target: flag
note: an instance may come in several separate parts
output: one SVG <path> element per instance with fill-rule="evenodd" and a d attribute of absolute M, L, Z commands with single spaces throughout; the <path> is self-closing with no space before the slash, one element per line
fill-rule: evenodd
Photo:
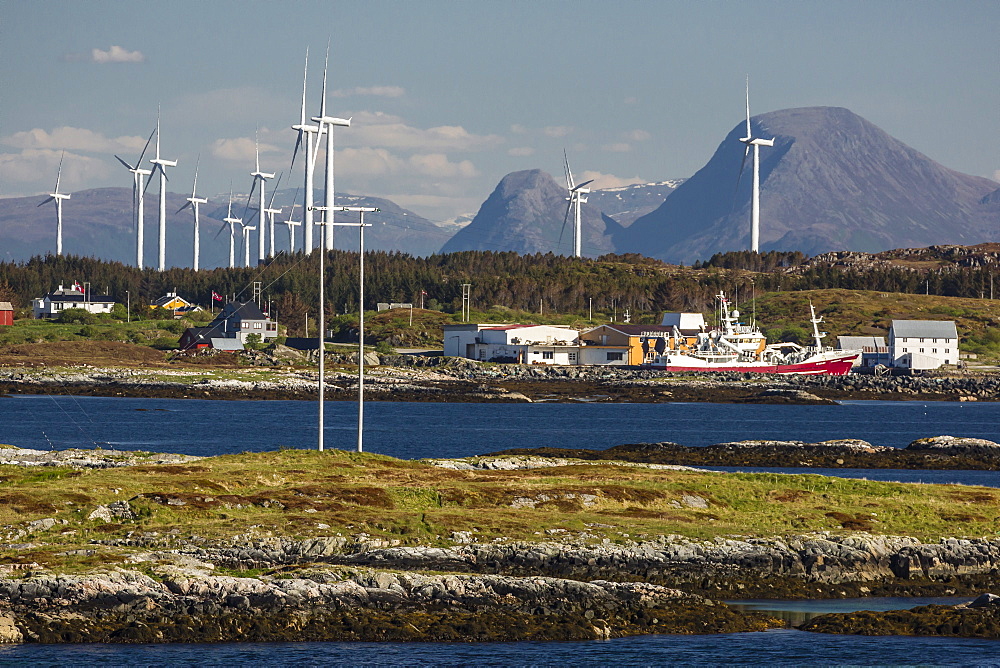
<path fill-rule="evenodd" d="M 213 291 L 212 292 L 212 299 L 215 301 L 223 301 L 223 299 L 217 292 Z"/>
<path fill-rule="evenodd" d="M 73 285 L 73 289 L 76 291 L 80 292 L 84 292 L 83 286 L 77 281 L 75 281 Z"/>
<path fill-rule="evenodd" d="M 422 290 L 421 293 L 423 295 L 427 295 L 428 293 L 426 291 Z"/>

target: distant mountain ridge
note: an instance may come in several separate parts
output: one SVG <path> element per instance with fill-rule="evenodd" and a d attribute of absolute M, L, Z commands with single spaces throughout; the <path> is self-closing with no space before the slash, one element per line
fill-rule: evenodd
<path fill-rule="evenodd" d="M 131 188 L 100 188 L 75 192 L 64 204 L 64 253 L 134 264 L 136 255 Z M 434 253 L 452 233 L 386 199 L 337 193 L 337 205 L 376 206 L 381 210 L 365 219 L 374 225 L 366 231 L 366 249 L 405 252 L 416 256 Z M 34 256 L 55 252 L 56 217 L 53 204 L 38 207 L 44 196 L 0 198 L 0 261 L 22 261 Z M 212 198 L 201 206 L 201 268 L 228 266 L 228 232 L 220 233 L 228 208 L 228 194 Z M 193 261 L 193 217 L 190 209 L 175 214 L 186 202 L 187 195 L 168 192 L 166 197 L 167 225 L 166 265 L 190 267 Z M 151 189 L 144 198 L 144 264 L 154 267 L 157 254 L 158 195 Z M 234 197 L 233 214 L 256 226 L 256 205 L 247 208 L 245 195 Z M 275 220 L 287 220 L 288 204 L 296 194 L 294 189 L 281 189 L 275 197 L 273 206 L 284 209 Z M 335 233 L 339 249 L 357 250 L 357 236 L 342 228 Z M 278 252 L 288 249 L 288 232 L 284 225 L 278 224 L 275 232 Z M 337 213 L 337 221 L 357 221 L 357 214 Z M 300 226 L 295 233 L 297 247 L 301 247 L 303 232 Z M 293 218 L 302 221 L 302 210 L 299 206 Z M 256 258 L 256 239 L 254 235 L 251 257 Z M 237 264 L 244 256 L 237 251 Z M 237 229 L 237 246 L 242 239 Z M 321 193 L 317 192 L 317 202 L 321 202 Z"/>
<path fill-rule="evenodd" d="M 772 112 L 752 118 L 753 136 L 776 139 L 774 148 L 761 147 L 761 250 L 798 250 L 810 254 L 839 250 L 875 252 L 892 248 L 928 246 L 938 244 L 973 244 L 997 239 L 1000 207 L 997 182 L 947 169 L 845 108 L 815 107 Z M 716 253 L 749 248 L 750 158 L 738 190 L 734 190 L 745 146 L 738 139 L 746 134 L 741 123 L 728 134 L 707 164 L 666 199 L 661 206 L 613 236 L 618 252 L 638 252 L 668 261 L 690 263 Z"/>

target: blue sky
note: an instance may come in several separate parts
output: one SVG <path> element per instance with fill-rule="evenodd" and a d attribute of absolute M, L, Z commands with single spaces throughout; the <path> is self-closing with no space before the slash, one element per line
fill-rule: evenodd
<path fill-rule="evenodd" d="M 1000 47 L 1000 3 L 989 1 L 824 2 L 468 1 L 353 2 L 109 1 L 3 0 L 0 9 L 0 197 L 50 192 L 61 151 L 65 148 L 64 190 L 130 185 L 131 179 L 112 154 L 134 160 L 154 125 L 158 103 L 162 106 L 163 157 L 180 161 L 169 173 L 171 191 L 187 192 L 200 154 L 199 191 L 206 194 L 249 190 L 255 131 L 259 127 L 262 169 L 287 172 L 296 134 L 305 50 L 310 47 L 309 112 L 317 114 L 323 52 L 331 41 L 329 111 L 355 120 L 336 135 L 337 190 L 387 197 L 435 221 L 474 212 L 505 173 L 539 167 L 561 178 L 563 147 L 578 177 L 597 178 L 597 186 L 688 177 L 700 168 L 743 115 L 744 78 L 749 73 L 753 114 L 787 107 L 845 106 L 948 168 L 1000 179 Z"/>

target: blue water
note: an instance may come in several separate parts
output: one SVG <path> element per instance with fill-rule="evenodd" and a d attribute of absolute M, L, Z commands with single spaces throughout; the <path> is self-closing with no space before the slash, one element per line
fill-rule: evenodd
<path fill-rule="evenodd" d="M 696 636 L 657 635 L 604 641 L 443 644 L 391 643 L 233 643 L 210 645 L 28 645 L 0 647 L 0 665 L 35 666 L 95 666 L 118 665 L 141 666 L 277 666 L 378 665 L 431 666 L 599 666 L 668 665 L 701 666 L 719 665 L 764 666 L 890 665 L 901 666 L 1000 666 L 1000 643 L 987 640 L 890 637 L 836 636 L 781 630 L 768 632 Z"/>
<path fill-rule="evenodd" d="M 508 448 L 549 446 L 600 449 L 627 443 L 670 441 L 693 446 L 756 438 L 815 442 L 837 438 L 860 438 L 875 444 L 902 448 L 917 438 L 945 434 L 1000 440 L 1000 403 L 927 402 L 858 402 L 827 406 L 703 404 L 528 404 L 367 402 L 365 408 L 365 449 L 401 458 L 465 457 Z M 299 401 L 224 401 L 23 395 L 0 400 L 0 442 L 30 448 L 106 447 L 182 453 L 205 456 L 291 447 L 316 447 L 316 403 Z M 1000 486 L 1000 473 L 984 471 L 941 471 L 831 470 L 770 468 L 741 470 L 820 473 L 877 480 L 971 484 Z M 353 449 L 356 443 L 357 405 L 353 402 L 327 402 L 325 446 Z"/>

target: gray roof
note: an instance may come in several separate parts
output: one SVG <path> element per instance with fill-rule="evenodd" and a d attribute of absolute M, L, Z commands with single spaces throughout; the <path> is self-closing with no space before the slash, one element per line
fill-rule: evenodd
<path fill-rule="evenodd" d="M 838 336 L 838 348 L 842 350 L 852 350 L 861 349 L 867 347 L 886 347 L 885 338 L 880 336 Z"/>
<path fill-rule="evenodd" d="M 244 349 L 244 345 L 240 340 L 232 338 L 212 338 L 211 341 L 212 348 L 225 351 L 240 351 Z"/>
<path fill-rule="evenodd" d="M 958 337 L 955 321 L 902 320 L 893 320 L 891 330 L 895 337 L 918 338 L 948 338 L 957 339 Z"/>

